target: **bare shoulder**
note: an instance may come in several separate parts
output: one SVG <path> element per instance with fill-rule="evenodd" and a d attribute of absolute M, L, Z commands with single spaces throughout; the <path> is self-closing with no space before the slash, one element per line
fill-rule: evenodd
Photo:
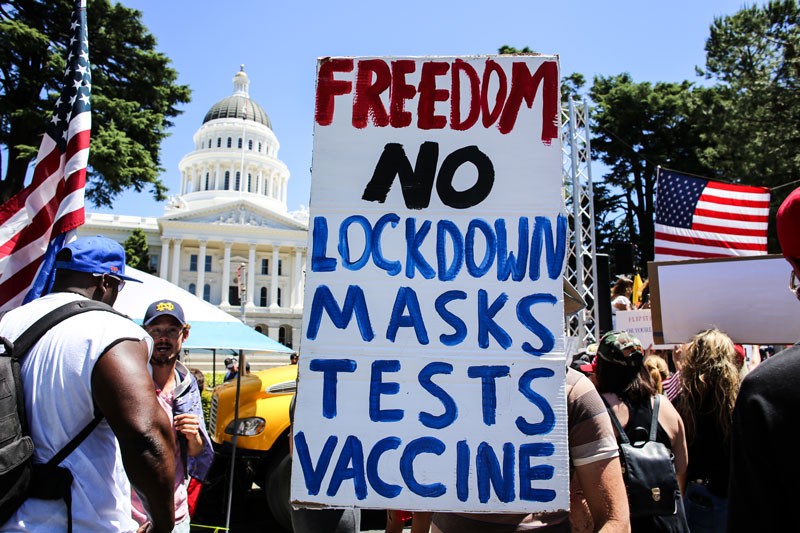
<path fill-rule="evenodd" d="M 667 397 L 666 395 L 660 395 L 660 404 L 658 420 L 659 423 L 670 436 L 682 431 L 683 427 L 682 419 L 676 408 Z"/>

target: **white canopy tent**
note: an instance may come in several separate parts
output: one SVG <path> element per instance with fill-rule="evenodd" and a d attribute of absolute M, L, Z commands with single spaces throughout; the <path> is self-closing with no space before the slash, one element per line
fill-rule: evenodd
<path fill-rule="evenodd" d="M 191 334 L 183 345 L 184 349 L 231 350 L 253 352 L 292 353 L 293 350 L 258 332 L 222 310 L 167 281 L 128 266 L 125 271 L 128 276 L 142 281 L 141 285 L 130 281 L 125 289 L 120 292 L 114 307 L 141 324 L 147 308 L 152 302 L 161 299 L 167 299 L 177 302 L 183 308 L 187 321 L 191 326 Z"/>

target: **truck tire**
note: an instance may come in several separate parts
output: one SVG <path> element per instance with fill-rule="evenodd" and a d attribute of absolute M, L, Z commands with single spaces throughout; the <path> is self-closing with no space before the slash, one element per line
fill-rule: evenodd
<path fill-rule="evenodd" d="M 285 531 L 292 532 L 291 516 L 290 493 L 291 469 L 291 457 L 287 454 L 281 460 L 276 462 L 274 468 L 267 471 L 266 478 L 266 485 L 265 490 L 267 503 L 270 511 L 273 517 L 280 527 Z"/>

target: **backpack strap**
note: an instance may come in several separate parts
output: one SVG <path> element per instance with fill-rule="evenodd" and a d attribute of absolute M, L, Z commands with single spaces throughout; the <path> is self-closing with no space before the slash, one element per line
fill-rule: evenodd
<path fill-rule="evenodd" d="M 35 465 L 32 473 L 31 488 L 33 497 L 43 497 L 47 499 L 63 499 L 67 507 L 68 523 L 67 532 L 72 533 L 71 485 L 73 478 L 70 470 L 57 466 L 83 442 L 102 420 L 102 413 L 98 413 L 88 424 L 46 463 L 42 465 Z M 29 326 L 12 344 L 13 356 L 20 364 L 34 345 L 53 327 L 67 318 L 93 310 L 100 310 L 113 313 L 128 318 L 128 317 L 103 302 L 92 300 L 76 300 L 63 305 L 51 311 Z M 27 428 L 27 419 L 20 420 Z"/>
<path fill-rule="evenodd" d="M 660 402 L 660 398 L 661 394 L 656 394 L 654 401 L 649 438 L 650 441 L 656 441 L 656 436 L 658 424 L 658 417 Z"/>
<path fill-rule="evenodd" d="M 103 302 L 91 300 L 79 300 L 70 302 L 55 309 L 45 315 L 36 321 L 13 342 L 14 350 L 14 356 L 21 362 L 33 346 L 40 340 L 43 335 L 53 327 L 62 321 L 72 316 L 94 310 L 104 310 L 122 316 L 126 316 Z"/>
<path fill-rule="evenodd" d="M 601 398 L 606 407 L 607 411 L 616 430 L 620 441 L 625 444 L 630 444 L 628 437 L 623 427 L 618 419 L 615 414 L 613 410 L 601 393 L 599 393 Z"/>

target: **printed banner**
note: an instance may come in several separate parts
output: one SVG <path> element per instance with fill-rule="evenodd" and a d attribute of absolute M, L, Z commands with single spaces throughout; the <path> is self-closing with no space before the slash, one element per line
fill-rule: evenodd
<path fill-rule="evenodd" d="M 568 242 L 561 179 L 559 68 L 556 56 L 486 56 L 464 58 L 323 58 L 318 65 L 306 292 L 297 399 L 293 433 L 292 501 L 294 505 L 475 512 L 535 512 L 569 508 L 562 276 Z"/>
<path fill-rule="evenodd" d="M 675 345 L 671 344 L 655 344 L 653 335 L 651 309 L 640 309 L 642 310 L 624 311 L 618 310 L 616 314 L 616 329 L 627 331 L 639 339 L 645 349 L 673 349 Z"/>

